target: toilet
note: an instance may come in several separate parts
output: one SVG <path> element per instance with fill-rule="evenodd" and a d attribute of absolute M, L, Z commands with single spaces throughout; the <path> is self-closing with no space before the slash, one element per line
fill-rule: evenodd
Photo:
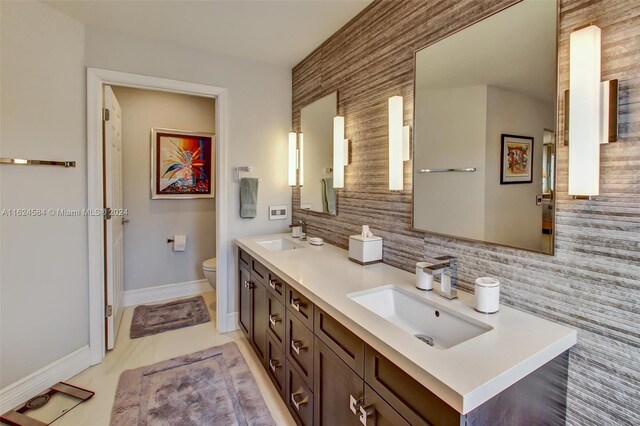
<path fill-rule="evenodd" d="M 212 258 L 204 261 L 202 265 L 204 274 L 213 289 L 216 290 L 216 274 L 217 258 Z"/>

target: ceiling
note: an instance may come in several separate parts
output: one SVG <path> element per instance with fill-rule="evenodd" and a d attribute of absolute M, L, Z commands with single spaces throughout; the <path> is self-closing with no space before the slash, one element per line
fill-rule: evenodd
<path fill-rule="evenodd" d="M 478 85 L 488 85 L 524 94 L 532 98 L 554 104 L 556 95 L 556 1 L 528 0 L 517 4 L 422 50 L 416 56 L 416 67 L 418 76 L 416 86 L 418 90 L 440 89 Z"/>
<path fill-rule="evenodd" d="M 119 31 L 180 44 L 191 48 L 202 49 L 215 53 L 291 67 L 298 63 L 368 5 L 372 0 L 216 0 L 200 1 L 184 0 L 162 1 L 143 1 L 129 0 L 121 1 L 45 0 L 46 4 L 87 25 L 105 29 Z"/>

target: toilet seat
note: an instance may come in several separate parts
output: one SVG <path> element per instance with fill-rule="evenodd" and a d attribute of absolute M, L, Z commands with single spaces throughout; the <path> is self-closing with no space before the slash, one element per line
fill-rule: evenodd
<path fill-rule="evenodd" d="M 217 263 L 217 258 L 212 258 L 204 261 L 202 265 L 203 266 L 203 270 L 208 271 L 214 272 L 216 271 Z"/>

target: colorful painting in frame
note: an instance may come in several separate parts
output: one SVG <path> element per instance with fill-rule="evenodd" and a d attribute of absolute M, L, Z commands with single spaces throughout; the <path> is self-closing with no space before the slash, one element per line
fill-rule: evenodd
<path fill-rule="evenodd" d="M 532 167 L 533 159 L 534 138 L 532 137 L 503 134 L 501 136 L 501 165 L 500 184 L 513 184 L 532 183 L 533 179 Z"/>
<path fill-rule="evenodd" d="M 154 128 L 151 132 L 151 191 L 152 199 L 178 199 L 215 198 L 215 164 L 214 160 L 215 144 L 214 135 L 210 133 Z"/>

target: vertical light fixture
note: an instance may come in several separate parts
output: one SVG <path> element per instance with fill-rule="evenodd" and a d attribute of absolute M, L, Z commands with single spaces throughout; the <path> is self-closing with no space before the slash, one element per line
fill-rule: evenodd
<path fill-rule="evenodd" d="M 304 145 L 303 134 L 302 131 L 299 135 L 298 161 L 299 179 L 299 186 L 303 186 L 304 184 Z"/>
<path fill-rule="evenodd" d="M 343 156 L 344 162 L 344 166 L 348 166 L 349 164 L 349 141 L 348 139 L 344 139 L 344 158 Z"/>
<path fill-rule="evenodd" d="M 333 184 L 334 188 L 344 188 L 344 167 L 345 161 L 344 156 L 345 152 L 344 145 L 345 136 L 344 138 L 345 130 L 344 117 L 340 116 L 334 117 L 333 130 Z"/>
<path fill-rule="evenodd" d="M 403 98 L 400 96 L 394 96 L 388 99 L 389 131 L 389 190 L 398 191 L 403 189 Z"/>
<path fill-rule="evenodd" d="M 599 194 L 599 174 L 601 125 L 601 29 L 594 25 L 573 32 L 570 36 L 570 97 L 569 120 L 569 166 L 568 194 L 576 196 L 594 196 Z"/>
<path fill-rule="evenodd" d="M 289 186 L 296 186 L 297 180 L 296 181 L 297 163 L 298 162 L 297 155 L 297 149 L 296 144 L 297 140 L 297 136 L 296 132 L 290 132 L 288 142 L 288 155 L 289 159 L 288 166 L 288 182 Z"/>
<path fill-rule="evenodd" d="M 409 161 L 410 159 L 410 126 L 404 126 L 403 129 L 403 161 Z"/>

